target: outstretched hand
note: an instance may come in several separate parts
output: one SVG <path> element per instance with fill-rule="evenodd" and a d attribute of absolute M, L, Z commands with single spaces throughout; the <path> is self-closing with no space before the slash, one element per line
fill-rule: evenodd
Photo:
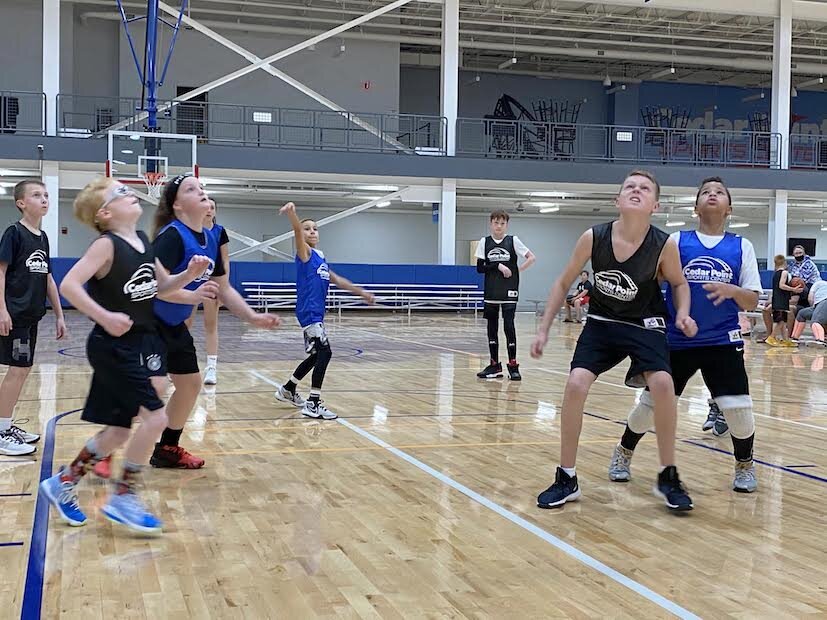
<path fill-rule="evenodd" d="M 295 213 L 296 207 L 293 202 L 287 202 L 278 212 L 282 215 L 288 215 L 291 213 Z"/>

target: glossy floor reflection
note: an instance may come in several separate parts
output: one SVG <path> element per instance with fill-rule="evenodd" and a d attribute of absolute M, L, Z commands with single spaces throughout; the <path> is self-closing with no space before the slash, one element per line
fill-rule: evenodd
<path fill-rule="evenodd" d="M 0 603 L 10 618 L 20 616 L 25 588 L 38 592 L 36 543 L 45 537 L 42 616 L 74 618 L 547 617 L 791 617 L 827 615 L 827 576 L 824 499 L 827 488 L 827 377 L 823 371 L 824 349 L 770 350 L 761 345 L 746 345 L 757 421 L 758 493 L 744 496 L 731 492 L 731 443 L 700 431 L 707 412 L 706 394 L 698 377 L 680 403 L 678 457 L 697 509 L 683 519 L 667 513 L 650 492 L 657 466 L 654 437 L 645 437 L 635 457 L 630 484 L 609 483 L 605 469 L 636 393 L 622 385 L 625 367 L 601 378 L 588 400 L 578 464 L 584 498 L 555 512 L 535 508 L 536 494 L 550 484 L 558 454 L 558 407 L 579 325 L 555 325 L 547 356 L 538 363 L 522 355 L 523 382 L 479 381 L 473 375 L 487 359 L 484 323 L 469 317 L 433 315 L 406 318 L 370 313 L 351 315 L 329 325 L 334 357 L 325 387 L 327 405 L 342 416 L 343 422 L 308 421 L 272 399 L 272 382 L 284 381 L 302 355 L 301 332 L 293 326 L 271 334 L 249 329 L 222 312 L 219 384 L 203 393 L 182 444 L 208 461 L 199 471 L 150 470 L 145 477 L 145 497 L 165 521 L 165 536 L 150 540 L 131 537 L 95 513 L 107 494 L 104 484 L 94 478 L 82 482 L 80 498 L 91 519 L 85 528 L 72 529 L 35 515 L 36 487 L 51 444 L 46 436 L 33 460 L 0 457 L 1 542 Z M 73 314 L 71 341 L 57 345 L 42 329 L 36 371 L 26 388 L 17 415 L 44 429 L 53 416 L 82 407 L 90 375 L 83 354 L 88 322 Z M 92 430 L 74 412 L 59 419 L 52 434 L 54 463 L 66 462 Z M 535 320 L 528 314 L 518 316 L 519 350 L 527 351 Z"/>

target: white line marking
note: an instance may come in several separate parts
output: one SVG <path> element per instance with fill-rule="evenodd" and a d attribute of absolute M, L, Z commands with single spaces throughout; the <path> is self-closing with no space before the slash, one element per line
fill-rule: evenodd
<path fill-rule="evenodd" d="M 458 482 L 403 451 L 396 448 L 365 430 L 341 418 L 337 418 L 339 423 L 426 473 L 504 518 L 550 544 L 556 548 L 662 608 L 680 618 L 692 619 L 699 618 L 684 608 L 576 548 Z"/>
<path fill-rule="evenodd" d="M 552 545 L 572 557 L 647 599 L 680 618 L 693 619 L 699 618 L 675 603 L 615 570 L 510 511 L 495 503 L 412 456 L 398 449 L 363 429 L 348 422 L 342 418 L 337 418 L 338 422 L 373 443 L 383 448 L 480 504 Z M 279 385 L 274 381 L 257 371 L 250 370 L 250 374 L 273 386 Z"/>

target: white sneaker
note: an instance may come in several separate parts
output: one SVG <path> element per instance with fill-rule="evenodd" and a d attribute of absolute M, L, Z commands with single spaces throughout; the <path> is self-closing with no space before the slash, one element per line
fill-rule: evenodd
<path fill-rule="evenodd" d="M 40 440 L 41 436 L 39 434 L 33 433 L 28 432 L 12 423 L 11 429 L 14 433 L 20 437 L 24 442 L 28 444 L 35 443 Z M 28 420 L 25 420 L 20 423 L 28 422 Z"/>
<path fill-rule="evenodd" d="M 292 405 L 297 408 L 303 408 L 306 402 L 304 398 L 296 392 L 292 392 L 288 390 L 282 385 L 278 385 L 274 395 L 277 400 Z"/>
<path fill-rule="evenodd" d="M 206 385 L 217 385 L 217 368 L 210 366 L 208 366 L 205 371 L 203 383 Z"/>
<path fill-rule="evenodd" d="M 308 417 L 317 419 L 332 420 L 338 417 L 335 413 L 327 409 L 321 402 L 316 405 L 313 401 L 307 400 L 301 411 L 301 415 Z"/>
<path fill-rule="evenodd" d="M 0 454 L 4 455 L 15 456 L 26 455 L 36 452 L 35 446 L 29 444 L 16 432 L 12 429 L 0 432 Z"/>

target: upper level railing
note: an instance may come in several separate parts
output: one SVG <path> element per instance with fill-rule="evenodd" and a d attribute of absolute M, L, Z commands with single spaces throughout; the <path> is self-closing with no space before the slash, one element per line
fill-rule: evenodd
<path fill-rule="evenodd" d="M 347 151 L 444 154 L 446 123 L 444 117 L 419 115 L 343 112 L 196 102 L 159 102 L 159 108 L 164 110 L 158 117 L 159 130 L 164 132 L 198 135 L 204 143 L 268 147 Z M 136 110 L 140 104 L 139 99 L 91 97 L 59 94 L 57 104 L 59 135 L 71 137 L 88 137 L 102 134 L 115 125 L 124 130 L 143 130 L 145 121 Z"/>
<path fill-rule="evenodd" d="M 827 170 L 827 136 L 790 134 L 789 144 L 783 146 L 780 134 L 762 132 L 658 128 L 587 124 L 565 124 L 494 119 L 460 118 L 457 122 L 457 156 L 483 158 L 615 162 L 747 167 L 779 169 L 781 148 L 789 148 L 789 168 Z M 160 102 L 159 129 L 165 132 L 199 135 L 203 143 L 247 146 L 380 153 L 415 153 L 445 156 L 447 125 L 444 116 L 342 112 L 195 102 Z M 138 99 L 59 95 L 53 106 L 41 92 L 0 91 L 0 134 L 45 135 L 47 115 L 55 115 L 58 136 L 79 138 L 102 137 L 109 128 L 144 130 Z"/>
<path fill-rule="evenodd" d="M 769 133 L 657 128 L 630 126 L 580 124 L 563 124 L 542 122 L 460 118 L 458 122 L 456 154 L 469 157 L 507 158 L 568 161 L 641 162 L 667 164 L 780 168 L 781 135 Z"/>
<path fill-rule="evenodd" d="M 18 91 L 0 91 L 0 134 L 44 135 L 46 125 L 46 98 L 45 93 Z"/>

